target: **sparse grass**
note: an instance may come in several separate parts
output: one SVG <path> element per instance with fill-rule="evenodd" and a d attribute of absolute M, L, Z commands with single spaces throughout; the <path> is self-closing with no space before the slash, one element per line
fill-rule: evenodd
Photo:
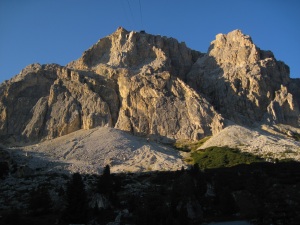
<path fill-rule="evenodd" d="M 212 168 L 230 167 L 235 166 L 241 164 L 250 164 L 256 162 L 261 162 L 264 160 L 256 156 L 248 153 L 244 153 L 237 149 L 233 149 L 228 147 L 209 147 L 209 148 L 202 150 L 196 151 L 191 153 L 191 156 L 194 162 L 192 163 L 198 163 L 201 169 Z"/>
<path fill-rule="evenodd" d="M 295 159 L 291 158 L 283 158 L 285 159 L 281 159 L 280 162 L 295 162 Z"/>
<path fill-rule="evenodd" d="M 284 151 L 284 153 L 289 154 L 294 154 L 296 152 L 292 151 L 294 150 L 288 149 Z"/>
<path fill-rule="evenodd" d="M 297 133 L 293 135 L 293 137 L 296 141 L 300 141 L 300 134 Z"/>
<path fill-rule="evenodd" d="M 188 164 L 193 164 L 194 161 L 193 158 L 186 158 L 184 161 Z"/>
<path fill-rule="evenodd" d="M 187 152 L 191 152 L 195 151 L 207 141 L 212 136 L 208 136 L 198 141 L 182 140 L 178 140 L 174 145 L 174 146 L 177 150 Z"/>

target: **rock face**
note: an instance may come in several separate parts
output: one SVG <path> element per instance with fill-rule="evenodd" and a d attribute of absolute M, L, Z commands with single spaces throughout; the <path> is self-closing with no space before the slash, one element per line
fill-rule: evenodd
<path fill-rule="evenodd" d="M 80 70 L 92 70 L 99 74 L 113 74 L 115 73 L 114 69 L 121 69 L 130 70 L 130 74 L 145 73 L 151 74 L 158 72 L 168 71 L 173 75 L 178 77 L 184 80 L 186 75 L 199 56 L 204 55 L 199 52 L 190 49 L 186 47 L 185 43 L 178 43 L 178 41 L 172 38 L 151 35 L 146 33 L 133 32 L 129 32 L 123 28 L 119 27 L 116 32 L 100 40 L 88 50 L 84 52 L 81 58 L 68 64 L 67 67 L 74 68 Z"/>
<path fill-rule="evenodd" d="M 92 74 L 84 75 L 83 74 L 58 65 L 45 65 L 33 64 L 24 69 L 19 75 L 10 81 L 2 85 L 1 90 L 2 94 L 0 104 L 2 114 L 0 122 L 1 132 L 2 137 L 10 137 L 16 139 L 16 141 L 26 140 L 31 141 L 37 141 L 43 138 L 49 139 L 64 135 L 80 129 L 87 129 L 99 126 L 112 126 L 113 122 L 117 120 L 117 116 L 119 105 L 118 96 L 115 91 L 105 79 L 100 76 Z"/>
<path fill-rule="evenodd" d="M 297 102 L 289 92 L 288 88 L 292 82 L 289 76 L 289 67 L 282 62 L 276 60 L 272 52 L 268 51 L 263 51 L 254 45 L 250 37 L 245 35 L 238 29 L 227 34 L 218 34 L 210 46 L 208 52 L 205 56 L 198 59 L 188 75 L 188 79 L 187 83 L 199 92 L 205 94 L 208 98 L 211 104 L 225 117 L 239 123 L 249 125 L 255 122 L 261 121 L 267 118 L 271 122 L 277 122 L 290 124 L 299 126 L 299 106 Z M 284 109 L 276 109 L 282 107 L 284 104 Z"/>
<path fill-rule="evenodd" d="M 1 110 L 0 125 L 0 134 L 2 139 L 14 141 L 36 141 L 58 137 L 82 129 L 88 129 L 100 126 L 114 127 L 167 142 L 176 139 L 191 139 L 195 140 L 218 131 L 223 127 L 222 118 L 206 100 L 187 85 L 183 81 L 191 67 L 201 54 L 186 47 L 184 43 L 179 43 L 174 39 L 134 32 L 129 32 L 120 27 L 115 33 L 102 39 L 91 48 L 85 52 L 81 58 L 64 67 L 55 64 L 45 65 L 34 64 L 27 67 L 17 76 L 11 80 L 1 85 L 1 93 L 0 106 Z"/>
<path fill-rule="evenodd" d="M 222 120 L 221 116 L 217 114 L 211 105 L 203 98 L 190 88 L 180 79 L 172 77 L 168 72 L 149 75 L 140 74 L 130 77 L 120 77 L 118 81 L 121 100 L 121 106 L 118 120 L 116 126 L 119 129 L 131 131 L 136 134 L 140 133 L 144 135 L 149 134 L 154 135 L 158 134 L 165 139 L 191 139 L 196 140 L 212 132 L 216 132 L 222 128 Z"/>
<path fill-rule="evenodd" d="M 176 139 L 188 139 L 195 140 L 219 132 L 223 127 L 223 117 L 240 124 L 251 124 L 255 122 L 282 123 L 299 126 L 300 82 L 289 78 L 289 68 L 282 62 L 276 60 L 271 52 L 261 50 L 254 45 L 250 37 L 243 34 L 238 29 L 226 35 L 220 33 L 212 43 L 206 55 L 190 49 L 175 39 L 136 32 L 129 32 L 119 27 L 116 32 L 100 40 L 83 54 L 79 59 L 70 63 L 66 67 L 53 64 L 41 65 L 37 64 L 29 65 L 19 75 L 0 85 L 0 137 L 2 142 L 40 141 L 65 135 L 80 129 L 89 129 L 99 126 L 113 127 L 166 142 Z"/>

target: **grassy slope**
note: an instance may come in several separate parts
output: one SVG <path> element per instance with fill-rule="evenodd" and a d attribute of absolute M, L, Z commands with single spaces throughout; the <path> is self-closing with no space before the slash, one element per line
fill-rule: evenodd
<path fill-rule="evenodd" d="M 210 147 L 202 150 L 198 150 L 200 146 L 204 144 L 211 137 L 205 137 L 199 141 L 193 142 L 186 140 L 177 141 L 174 146 L 177 150 L 190 153 L 190 157 L 186 157 L 186 162 L 193 164 L 198 163 L 201 169 L 212 168 L 230 167 L 235 166 L 241 164 L 250 164 L 256 162 L 262 162 L 263 160 L 257 156 L 255 156 L 249 153 L 244 153 L 237 149 L 230 148 L 226 146 L 222 147 Z"/>
<path fill-rule="evenodd" d="M 234 149 L 227 147 L 209 147 L 209 148 L 202 150 L 192 152 L 191 155 L 192 158 L 194 163 L 198 163 L 201 169 L 210 168 L 230 167 L 235 166 L 241 164 L 250 164 L 256 162 L 262 162 L 263 160 L 257 156 L 247 153 L 243 153 L 238 150 L 239 149 Z"/>
<path fill-rule="evenodd" d="M 176 141 L 176 143 L 174 145 L 175 148 L 180 151 L 187 152 L 195 151 L 208 140 L 209 140 L 211 136 L 209 136 L 195 142 L 192 142 L 188 140 L 182 140 Z"/>

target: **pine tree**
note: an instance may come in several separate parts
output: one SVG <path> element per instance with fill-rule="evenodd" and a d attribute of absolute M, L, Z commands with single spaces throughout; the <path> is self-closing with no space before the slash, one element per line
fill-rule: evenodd
<path fill-rule="evenodd" d="M 110 168 L 108 164 L 104 169 L 103 172 L 103 173 L 99 178 L 97 185 L 97 191 L 102 194 L 111 194 L 113 186 L 112 180 L 110 172 Z"/>
<path fill-rule="evenodd" d="M 29 208 L 32 212 L 34 214 L 43 214 L 48 213 L 51 208 L 52 204 L 52 201 L 48 191 L 46 187 L 40 187 L 35 190 L 31 191 L 29 199 Z"/>
<path fill-rule="evenodd" d="M 103 176 L 109 177 L 110 175 L 110 166 L 108 165 L 106 165 L 103 172 Z"/>
<path fill-rule="evenodd" d="M 7 162 L 0 162 L 0 179 L 4 178 L 8 175 L 9 171 L 9 166 Z"/>
<path fill-rule="evenodd" d="M 84 183 L 83 183 L 81 175 L 78 173 L 74 173 L 70 181 L 67 186 L 66 195 L 66 202 L 67 204 L 65 212 L 65 220 L 71 223 L 85 223 L 86 219 L 87 211 L 87 197 Z"/>

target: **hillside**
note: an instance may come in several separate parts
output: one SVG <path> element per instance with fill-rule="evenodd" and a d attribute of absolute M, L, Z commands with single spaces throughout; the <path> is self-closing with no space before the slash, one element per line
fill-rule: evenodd
<path fill-rule="evenodd" d="M 261 157 L 267 159 L 292 159 L 300 161 L 300 143 L 298 138 L 294 138 L 290 135 L 288 135 L 284 132 L 292 133 L 289 129 L 294 130 L 294 133 L 299 133 L 300 130 L 298 129 L 287 127 L 287 129 L 282 125 L 278 125 L 270 127 L 266 126 L 259 128 L 252 129 L 236 125 L 232 125 L 227 127 L 204 143 L 199 149 L 205 149 L 214 146 L 227 146 L 233 148 L 240 149 L 241 151 L 250 153 Z"/>
<path fill-rule="evenodd" d="M 299 224 L 300 206 L 300 163 L 300 140 L 300 79 L 291 79 L 288 66 L 277 60 L 272 52 L 262 50 L 256 46 L 250 37 L 237 30 L 224 34 L 218 34 L 205 54 L 194 50 L 172 38 L 126 30 L 120 27 L 112 34 L 103 38 L 83 53 L 81 57 L 65 66 L 54 64 L 33 64 L 26 67 L 16 76 L 0 85 L 0 224 L 88 224 L 109 225 L 132 224 L 141 225 L 166 224 L 185 225 L 212 224 L 216 222 L 254 224 Z"/>
<path fill-rule="evenodd" d="M 100 174 L 106 165 L 110 165 L 111 171 L 115 173 L 124 172 L 161 171 L 167 171 L 178 170 L 186 166 L 179 153 L 175 151 L 171 148 L 143 138 L 134 136 L 127 132 L 121 131 L 116 129 L 104 127 L 99 127 L 88 130 L 81 130 L 52 140 L 48 140 L 38 144 L 21 147 L 15 147 L 10 149 L 17 164 L 22 165 L 26 165 L 32 169 L 31 174 L 38 172 L 42 173 L 53 172 L 61 172 L 66 174 L 79 172 L 83 174 Z"/>

